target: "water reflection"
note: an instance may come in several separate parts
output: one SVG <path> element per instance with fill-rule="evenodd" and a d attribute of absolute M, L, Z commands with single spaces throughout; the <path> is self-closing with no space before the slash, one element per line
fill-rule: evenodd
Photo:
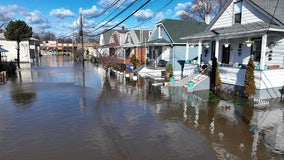
<path fill-rule="evenodd" d="M 34 90 L 34 85 L 30 83 L 27 84 L 19 85 L 12 87 L 14 88 L 10 91 L 10 95 L 13 101 L 16 105 L 26 106 L 30 106 L 31 103 L 35 100 L 36 96 L 36 94 Z"/>
<path fill-rule="evenodd" d="M 170 120 L 178 120 L 187 126 L 194 129 L 198 132 L 207 137 L 216 152 L 219 159 L 260 159 L 283 158 L 283 153 L 284 149 L 283 144 L 284 134 L 283 127 L 283 104 L 279 104 L 279 100 L 271 104 L 270 108 L 264 111 L 260 111 L 251 106 L 242 106 L 238 105 L 244 102 L 232 102 L 232 100 L 210 100 L 213 96 L 209 93 L 203 92 L 193 94 L 189 94 L 178 89 L 162 88 L 162 91 L 169 102 L 157 105 L 154 109 L 159 118 L 167 121 Z M 278 105 L 282 107 L 272 107 Z M 256 129 L 257 133 L 251 129 Z M 263 138 L 258 138 L 260 134 Z M 244 101 L 244 99 L 240 99 L 239 101 Z M 209 103 L 213 101 L 216 103 Z"/>
<path fill-rule="evenodd" d="M 284 127 L 283 123 L 284 119 L 284 110 L 281 106 L 281 108 L 276 107 L 278 108 L 272 108 L 261 110 L 255 110 L 253 117 L 251 121 L 250 128 L 251 132 L 254 134 L 253 139 L 254 137 L 253 146 L 253 155 L 255 156 L 256 153 L 258 148 L 258 144 L 260 140 L 264 141 L 266 146 L 270 148 L 274 151 L 281 154 L 284 154 Z"/>
<path fill-rule="evenodd" d="M 0 86 L 0 159 L 83 159 L 164 159 L 246 159 L 283 159 L 283 105 L 276 102 L 269 105 L 279 105 L 269 108 L 256 109 L 246 103 L 241 103 L 244 99 L 221 99 L 206 91 L 192 94 L 185 92 L 183 88 L 173 88 L 153 86 L 151 80 L 138 77 L 137 82 L 121 75 L 114 77 L 106 74 L 104 70 L 86 62 L 84 69 L 81 64 L 74 63 L 67 57 L 60 57 L 51 56 L 42 59 L 40 64 L 24 67 L 18 72 L 22 74 L 6 84 Z M 29 106 L 30 109 L 24 112 L 17 112 L 18 106 Z"/>
<path fill-rule="evenodd" d="M 207 91 L 191 94 L 180 88 L 161 87 L 151 86 L 152 83 L 147 79 L 142 80 L 144 85 L 135 88 L 133 85 L 127 85 L 123 79 L 123 77 L 119 77 L 116 81 L 125 83 L 112 83 L 119 86 L 113 87 L 124 93 L 133 94 L 146 97 L 149 99 L 156 99 L 152 97 L 164 97 L 160 100 L 155 100 L 151 107 L 152 111 L 155 116 L 163 121 L 169 122 L 174 121 L 178 121 L 190 128 L 194 129 L 206 137 L 215 151 L 219 159 L 275 159 L 283 158 L 284 145 L 283 106 L 277 99 L 273 102 L 264 110 L 260 110 L 249 104 L 246 99 L 228 96 L 228 100 L 218 98 Z M 142 88 L 143 94 L 135 92 Z M 130 87 L 132 91 L 129 92 Z"/>

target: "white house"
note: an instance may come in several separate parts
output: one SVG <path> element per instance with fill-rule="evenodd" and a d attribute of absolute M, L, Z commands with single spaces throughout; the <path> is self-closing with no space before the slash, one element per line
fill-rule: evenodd
<path fill-rule="evenodd" d="M 38 58 L 39 52 L 39 47 L 38 40 L 33 38 L 31 38 L 27 41 L 24 41 L 20 42 L 20 62 L 23 63 L 30 63 L 37 59 Z M 5 39 L 4 33 L 0 33 L 0 45 L 7 50 L 9 51 L 7 52 L 5 52 L 3 56 L 4 56 L 2 60 L 9 62 L 11 61 L 15 61 L 17 58 L 17 42 L 15 41 L 9 41 Z"/>
<path fill-rule="evenodd" d="M 205 31 L 197 34 L 181 38 L 187 41 L 188 44 L 195 44 L 194 47 L 198 47 L 198 60 L 199 64 L 202 62 L 208 63 L 213 57 L 217 58 L 220 65 L 219 70 L 222 83 L 224 87 L 236 93 L 242 94 L 244 83 L 246 69 L 245 68 L 248 62 L 250 56 L 253 56 L 256 67 L 255 74 L 255 79 L 257 91 L 256 97 L 261 98 L 275 98 L 281 96 L 281 89 L 284 84 L 284 0 L 228 0 L 223 8 L 218 15 L 214 18 Z"/>

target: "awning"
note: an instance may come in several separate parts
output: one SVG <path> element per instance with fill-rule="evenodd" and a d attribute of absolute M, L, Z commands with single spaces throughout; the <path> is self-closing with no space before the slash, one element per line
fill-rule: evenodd
<path fill-rule="evenodd" d="M 0 52 L 7 52 L 9 51 L 3 48 L 0 48 Z"/>

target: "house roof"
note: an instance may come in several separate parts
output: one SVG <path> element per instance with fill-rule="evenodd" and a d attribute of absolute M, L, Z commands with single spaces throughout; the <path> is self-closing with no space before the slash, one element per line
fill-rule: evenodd
<path fill-rule="evenodd" d="M 281 25 L 284 25 L 284 1 L 282 0 L 244 0 L 251 4 L 257 9 L 263 13 L 267 14 L 267 15 L 272 17 L 274 14 L 274 16 L 273 20 L 277 22 Z M 209 25 L 207 29 L 208 31 L 215 23 L 226 10 L 233 1 L 234 0 L 228 0 L 218 14 L 217 14 Z"/>
<path fill-rule="evenodd" d="M 282 0 L 248 0 L 244 0 L 251 4 L 258 10 L 263 13 L 267 15 L 268 17 L 272 17 L 274 14 L 274 18 L 271 20 L 271 24 L 269 23 L 261 22 L 257 22 L 246 24 L 233 24 L 232 26 L 228 27 L 214 28 L 216 29 L 210 30 L 210 29 L 225 11 L 233 1 L 234 0 L 228 0 L 217 16 L 215 17 L 209 25 L 205 32 L 203 32 L 199 33 L 185 37 L 181 38 L 184 39 L 200 39 L 217 37 L 224 38 L 236 37 L 247 36 L 254 36 L 258 34 L 256 33 L 263 33 L 269 31 L 273 31 L 284 32 L 284 1 Z M 278 6 L 277 4 L 278 1 Z"/>
<path fill-rule="evenodd" d="M 110 43 L 108 43 L 105 45 L 104 46 L 112 47 L 119 46 L 119 42 L 118 38 L 116 34 L 114 34 L 112 35 L 113 39 L 114 42 Z"/>
<path fill-rule="evenodd" d="M 112 35 L 116 30 L 105 30 L 103 33 L 104 43 L 105 45 L 109 43 L 110 38 Z"/>
<path fill-rule="evenodd" d="M 172 43 L 168 41 L 162 38 L 163 39 L 157 39 L 150 41 L 147 42 L 147 44 L 167 44 Z"/>
<path fill-rule="evenodd" d="M 142 41 L 140 43 L 148 42 L 147 41 L 149 37 L 149 34 L 151 30 L 146 30 L 148 29 L 144 30 L 146 29 L 143 29 L 139 30 L 135 30 L 135 34 L 136 34 L 138 39 Z"/>
<path fill-rule="evenodd" d="M 189 35 L 191 35 L 204 31 L 208 25 L 206 23 L 192 20 L 191 21 L 183 20 L 166 19 L 162 21 L 157 24 L 163 24 L 163 25 L 170 36 L 174 43 L 183 43 L 186 41 L 184 40 L 179 38 Z M 168 41 L 167 43 L 169 43 Z"/>
<path fill-rule="evenodd" d="M 256 23 L 252 23 L 244 25 L 239 24 L 235 24 L 230 27 L 218 28 L 211 30 L 207 30 L 204 32 L 199 33 L 189 36 L 181 38 L 184 39 L 200 39 L 217 37 L 229 39 L 229 38 L 233 38 L 245 36 L 255 36 L 259 33 L 263 33 L 269 31 L 278 31 L 284 32 L 284 27 L 283 27 L 276 25 L 272 25 L 267 23 L 261 22 L 254 22 Z"/>
<path fill-rule="evenodd" d="M 275 20 L 279 21 L 283 26 L 284 24 L 284 1 L 282 0 L 248 0 L 248 2 L 250 2 L 254 4 L 257 7 L 262 10 L 266 12 L 271 16 L 274 15 Z"/>

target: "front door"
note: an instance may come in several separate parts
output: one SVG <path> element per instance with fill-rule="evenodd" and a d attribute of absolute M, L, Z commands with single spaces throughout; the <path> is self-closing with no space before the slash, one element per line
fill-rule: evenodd
<path fill-rule="evenodd" d="M 223 44 L 222 55 L 222 63 L 227 64 L 229 64 L 230 60 L 230 45 L 229 47 L 225 47 Z"/>
<path fill-rule="evenodd" d="M 211 61 L 215 56 L 215 48 L 216 50 L 215 44 L 216 46 L 216 41 L 212 41 L 211 47 L 212 45 L 211 50 Z M 217 57 L 216 56 L 216 58 L 217 58 Z"/>

